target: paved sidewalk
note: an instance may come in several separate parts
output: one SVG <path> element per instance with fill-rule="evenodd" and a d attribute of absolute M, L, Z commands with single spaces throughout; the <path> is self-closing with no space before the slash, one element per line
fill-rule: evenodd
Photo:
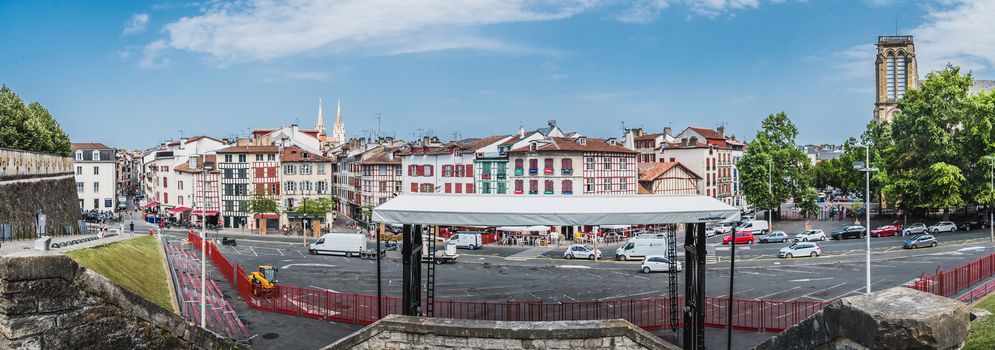
<path fill-rule="evenodd" d="M 70 251 L 107 244 L 139 237 L 141 235 L 126 233 L 122 235 L 117 234 L 117 229 L 112 229 L 109 236 L 103 238 L 71 245 L 64 248 L 56 248 L 43 251 L 34 249 L 35 240 L 23 240 L 7 242 L 3 242 L 0 248 L 0 256 L 24 256 L 47 255 L 58 255 Z M 96 237 L 97 233 L 89 234 L 66 236 L 52 237 L 50 243 L 63 243 L 88 237 Z"/>

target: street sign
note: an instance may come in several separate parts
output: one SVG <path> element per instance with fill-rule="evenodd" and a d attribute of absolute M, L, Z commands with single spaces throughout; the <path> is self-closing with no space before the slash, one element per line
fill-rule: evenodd
<path fill-rule="evenodd" d="M 861 170 L 865 168 L 864 162 L 860 161 L 857 161 L 853 163 L 853 169 L 856 170 Z"/>
<path fill-rule="evenodd" d="M 42 236 L 46 235 L 46 227 L 47 217 L 44 213 L 38 212 L 37 217 L 37 230 L 40 238 L 40 236 Z"/>

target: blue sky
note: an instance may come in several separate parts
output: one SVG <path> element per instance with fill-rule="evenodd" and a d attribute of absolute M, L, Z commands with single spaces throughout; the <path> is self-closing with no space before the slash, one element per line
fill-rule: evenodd
<path fill-rule="evenodd" d="M 381 132 L 407 139 L 428 131 L 445 139 L 515 132 L 521 123 L 532 130 L 555 118 L 562 128 L 600 137 L 621 135 L 621 122 L 655 131 L 692 125 L 714 127 L 723 122 L 737 137 L 751 139 L 764 115 L 785 110 L 800 129 L 799 143 L 831 143 L 859 133 L 872 116 L 874 46 L 876 36 L 898 33 L 915 35 L 921 75 L 950 61 L 963 66 L 982 79 L 995 79 L 995 6 L 989 1 L 942 0 L 938 2 L 778 0 L 639 1 L 601 0 L 548 1 L 450 0 L 388 1 L 379 0 L 182 3 L 184 2 L 0 1 L 0 40 L 6 49 L 0 56 L 0 80 L 28 101 L 40 101 L 55 115 L 74 141 L 98 141 L 115 147 L 144 148 L 183 135 L 206 134 L 218 137 L 246 135 L 248 128 L 266 128 L 297 122 L 308 128 L 315 122 L 319 97 L 324 99 L 326 123 L 332 123 L 336 97 L 341 96 L 348 135 L 361 136 L 378 127 L 377 113 L 382 113 Z"/>

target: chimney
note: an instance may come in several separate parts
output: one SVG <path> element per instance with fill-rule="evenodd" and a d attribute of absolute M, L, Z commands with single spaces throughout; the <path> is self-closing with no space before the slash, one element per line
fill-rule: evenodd
<path fill-rule="evenodd" d="M 664 135 L 667 136 L 672 136 L 672 131 L 671 127 L 665 127 L 663 131 Z"/>
<path fill-rule="evenodd" d="M 631 131 L 632 136 L 634 137 L 638 137 L 643 135 L 643 129 L 641 128 L 632 128 Z"/>
<path fill-rule="evenodd" d="M 548 120 L 548 122 L 547 123 L 550 128 L 552 128 L 556 126 L 556 120 Z"/>
<path fill-rule="evenodd" d="M 525 131 L 524 127 L 520 127 L 519 134 L 519 139 L 524 139 L 525 137 Z"/>
<path fill-rule="evenodd" d="M 192 156 L 188 158 L 188 168 L 189 170 L 193 170 L 196 169 L 196 156 Z"/>
<path fill-rule="evenodd" d="M 187 139 L 185 138 L 181 138 L 180 141 L 180 149 L 185 149 L 185 147 Z"/>
<path fill-rule="evenodd" d="M 717 129 L 717 131 L 720 135 L 725 136 L 724 133 L 725 129 L 724 125 L 720 125 Z"/>

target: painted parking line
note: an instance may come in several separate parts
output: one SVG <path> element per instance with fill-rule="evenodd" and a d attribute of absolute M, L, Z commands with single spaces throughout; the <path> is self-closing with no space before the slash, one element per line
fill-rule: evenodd
<path fill-rule="evenodd" d="M 809 298 L 824 301 L 827 299 L 824 299 L 812 296 L 814 294 L 828 291 L 829 290 L 843 286 L 847 284 L 847 282 L 842 282 L 838 284 L 827 288 L 823 288 L 803 295 L 795 298 L 789 299 L 789 301 L 796 300 L 802 298 Z"/>
<path fill-rule="evenodd" d="M 772 293 L 757 297 L 756 299 L 765 299 L 772 296 L 792 291 L 793 290 L 799 289 L 802 287 L 800 286 L 795 286 L 795 287 L 785 290 Z"/>

